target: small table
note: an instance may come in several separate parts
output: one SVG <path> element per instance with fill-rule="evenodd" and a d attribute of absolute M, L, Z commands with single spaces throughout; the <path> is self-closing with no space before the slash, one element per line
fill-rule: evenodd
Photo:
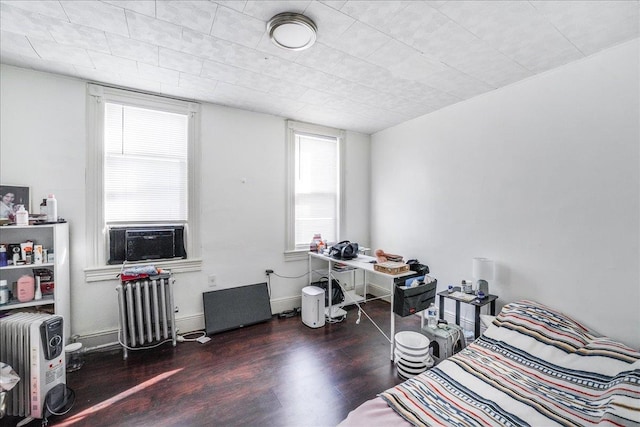
<path fill-rule="evenodd" d="M 454 287 L 452 293 L 447 290 L 437 294 L 439 297 L 439 315 L 440 319 L 444 319 L 444 299 L 453 299 L 456 303 L 455 323 L 459 326 L 460 324 L 460 302 L 475 306 L 474 329 L 474 337 L 478 338 L 480 334 L 480 311 L 483 306 L 490 304 L 490 314 L 495 315 L 496 300 L 498 299 L 498 296 L 490 294 L 481 300 L 476 298 L 468 301 L 456 297 L 451 294 L 454 292 L 461 291 L 461 287 Z"/>

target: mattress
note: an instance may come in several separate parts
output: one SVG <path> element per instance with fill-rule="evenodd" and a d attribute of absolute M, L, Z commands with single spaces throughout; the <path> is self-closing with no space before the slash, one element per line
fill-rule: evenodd
<path fill-rule="evenodd" d="M 597 425 L 640 425 L 640 352 L 605 337 L 600 337 L 569 317 L 546 306 L 530 301 L 520 301 L 506 305 L 483 335 L 465 349 L 428 371 L 383 392 L 375 399 L 352 411 L 340 426 L 373 425 L 426 425 L 487 426 L 494 425 L 510 426 Z"/>

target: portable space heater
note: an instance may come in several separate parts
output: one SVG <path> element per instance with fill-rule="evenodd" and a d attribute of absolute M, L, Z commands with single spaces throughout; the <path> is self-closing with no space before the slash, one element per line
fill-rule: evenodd
<path fill-rule="evenodd" d="M 12 389 L 7 391 L 6 412 L 8 416 L 26 417 L 25 423 L 32 419 L 42 419 L 59 410 L 67 403 L 63 327 L 63 317 L 49 314 L 24 312 L 12 314 L 0 319 L 0 360 L 12 367 L 20 379 Z"/>
<path fill-rule="evenodd" d="M 123 359 L 127 359 L 129 349 L 143 349 L 170 339 L 174 347 L 177 343 L 176 334 L 173 289 L 173 280 L 170 273 L 162 273 L 154 275 L 121 276 L 121 282 L 117 287 L 119 305 L 120 331 L 120 337 L 119 341 L 123 348 Z"/>

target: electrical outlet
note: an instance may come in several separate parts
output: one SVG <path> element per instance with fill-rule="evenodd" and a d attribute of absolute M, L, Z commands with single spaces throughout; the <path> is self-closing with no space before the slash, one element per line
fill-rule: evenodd
<path fill-rule="evenodd" d="M 216 287 L 217 285 L 217 279 L 216 275 L 209 275 L 208 278 L 208 286 L 211 287 Z"/>

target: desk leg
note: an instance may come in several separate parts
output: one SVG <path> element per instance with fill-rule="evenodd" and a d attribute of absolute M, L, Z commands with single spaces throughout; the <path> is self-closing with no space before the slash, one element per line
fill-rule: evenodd
<path fill-rule="evenodd" d="M 455 321 L 456 325 L 460 325 L 460 301 L 458 300 L 457 299 L 455 304 L 456 306 Z"/>
<path fill-rule="evenodd" d="M 490 304 L 491 315 L 494 316 L 495 316 L 496 306 L 496 300 L 492 300 Z"/>
<path fill-rule="evenodd" d="M 332 273 L 332 261 L 329 261 L 328 270 L 328 290 L 327 288 L 328 294 L 328 307 L 329 305 L 328 318 L 330 322 L 333 319 L 332 314 L 333 316 L 332 307 L 333 309 L 332 292 L 332 280 L 333 282 Z"/>
<path fill-rule="evenodd" d="M 474 338 L 478 338 L 480 334 L 480 313 L 481 307 L 479 306 L 475 306 L 475 310 L 474 329 Z"/>
<path fill-rule="evenodd" d="M 363 302 L 366 303 L 367 301 L 367 271 L 365 270 L 363 270 Z"/>
<path fill-rule="evenodd" d="M 394 294 L 393 289 L 394 285 L 393 281 L 391 285 L 390 300 L 391 304 L 390 305 L 390 341 L 391 339 L 390 348 L 390 360 L 393 361 L 394 359 L 395 335 L 395 314 L 393 310 L 394 303 L 393 298 L 394 300 Z"/>
<path fill-rule="evenodd" d="M 441 294 L 439 297 L 439 316 L 440 320 L 444 320 L 444 298 Z"/>

